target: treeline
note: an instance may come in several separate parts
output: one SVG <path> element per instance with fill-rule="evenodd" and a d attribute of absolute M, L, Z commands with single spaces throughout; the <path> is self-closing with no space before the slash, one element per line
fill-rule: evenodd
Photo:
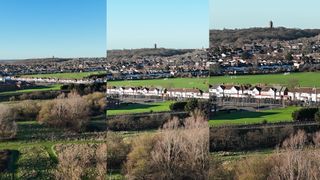
<path fill-rule="evenodd" d="M 214 30 L 210 30 L 210 47 L 216 47 L 222 44 L 238 44 L 251 43 L 252 41 L 273 40 L 285 41 L 294 40 L 301 38 L 308 38 L 316 36 L 320 34 L 320 29 L 292 29 L 286 28 L 280 27 L 282 28 L 272 28 L 274 29 L 266 28 L 260 28 L 238 29 L 234 29 Z"/>
<path fill-rule="evenodd" d="M 253 128 L 234 128 L 230 127 L 222 128 L 210 128 L 210 151 L 214 152 L 217 151 L 242 151 L 262 149 L 269 148 L 274 148 L 281 143 L 292 134 L 293 134 L 300 130 L 303 130 L 308 133 L 313 133 L 319 130 L 320 125 L 288 125 L 284 126 L 275 127 L 271 126 L 264 126 Z"/>

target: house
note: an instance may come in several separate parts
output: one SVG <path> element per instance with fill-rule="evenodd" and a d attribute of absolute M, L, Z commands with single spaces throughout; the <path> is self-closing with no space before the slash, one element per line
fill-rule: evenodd
<path fill-rule="evenodd" d="M 301 87 L 303 88 L 296 88 L 288 92 L 288 98 L 291 100 L 297 101 L 310 102 L 310 101 L 315 102 L 320 102 L 320 89 L 318 88 L 305 88 Z"/>

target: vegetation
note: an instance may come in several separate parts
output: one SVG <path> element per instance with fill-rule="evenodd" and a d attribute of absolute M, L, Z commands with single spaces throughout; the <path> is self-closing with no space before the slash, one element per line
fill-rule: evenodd
<path fill-rule="evenodd" d="M 304 108 L 297 110 L 292 113 L 292 118 L 293 116 L 294 121 L 301 121 L 299 122 L 308 121 L 315 121 L 316 115 L 316 114 L 319 110 L 319 108 Z"/>
<path fill-rule="evenodd" d="M 106 92 L 106 84 L 104 83 L 94 83 L 92 84 L 75 84 L 63 85 L 61 88 L 61 90 L 73 91 L 76 92 L 81 95 L 85 95 L 96 92 Z"/>
<path fill-rule="evenodd" d="M 133 131 L 158 129 L 171 117 L 170 113 L 164 113 L 162 114 L 156 114 L 138 115 L 131 116 L 133 115 L 123 116 L 114 116 L 108 119 L 107 122 L 107 126 L 109 130 L 116 131 Z"/>
<path fill-rule="evenodd" d="M 211 118 L 213 119 L 209 121 L 210 126 L 214 126 L 233 125 L 241 125 L 254 124 L 258 124 L 267 122 L 268 123 L 287 122 L 291 122 L 293 121 L 292 114 L 294 111 L 300 109 L 297 107 L 286 107 L 288 108 L 283 108 L 268 110 L 254 111 L 256 112 L 250 111 L 223 112 L 219 112 Z"/>
<path fill-rule="evenodd" d="M 102 74 L 107 72 L 104 71 L 98 71 L 94 72 L 80 72 L 66 73 L 62 73 L 46 74 L 42 74 L 28 75 L 24 75 L 21 77 L 34 78 L 49 78 L 66 79 L 76 79 L 78 80 L 83 79 L 92 75 L 97 75 Z"/>
<path fill-rule="evenodd" d="M 284 28 L 280 27 L 282 28 L 272 28 L 274 29 L 266 28 L 258 28 L 240 29 L 230 30 L 232 29 L 218 30 L 210 30 L 210 47 L 216 47 L 222 44 L 238 44 L 240 45 L 245 43 L 249 43 L 253 41 L 274 40 L 272 41 L 277 40 L 281 41 L 286 40 L 295 40 L 301 38 L 316 37 L 319 33 L 320 35 L 320 30 L 318 29 L 305 30 L 299 29 L 290 29 Z"/>
<path fill-rule="evenodd" d="M 319 111 L 315 113 L 315 121 L 320 122 L 320 108 Z"/>
<path fill-rule="evenodd" d="M 173 111 L 184 111 L 185 107 L 187 104 L 187 102 L 185 101 L 177 101 L 179 102 L 172 103 L 170 106 L 170 110 Z"/>
<path fill-rule="evenodd" d="M 83 98 L 76 94 L 72 93 L 65 97 L 61 97 L 43 104 L 39 113 L 38 120 L 39 122 L 52 127 L 61 128 L 65 128 L 76 131 L 81 131 L 86 125 L 89 119 L 89 105 L 87 101 Z"/>
<path fill-rule="evenodd" d="M 118 57 L 127 58 L 131 58 L 134 56 L 138 56 L 136 57 L 143 56 L 141 57 L 150 56 L 155 56 L 166 57 L 170 56 L 186 54 L 187 53 L 192 52 L 195 50 L 190 50 L 184 49 L 186 50 L 174 49 L 168 49 L 160 48 L 156 49 L 155 48 L 151 49 L 142 49 L 124 50 L 109 50 L 108 53 L 108 59 L 112 60 L 114 58 L 120 58 Z"/>
<path fill-rule="evenodd" d="M 202 111 L 206 114 L 210 113 L 209 112 L 209 103 L 208 101 L 204 101 L 196 99 L 191 99 L 187 101 L 182 101 L 176 102 L 170 105 L 170 110 L 173 111 L 185 111 L 189 113 L 195 111 L 197 109 L 201 110 Z"/>
<path fill-rule="evenodd" d="M 85 179 L 91 179 L 102 180 L 106 179 L 106 175 L 107 159 L 106 155 L 107 153 L 107 148 L 106 144 L 72 144 L 68 145 L 57 145 L 56 147 L 58 158 L 58 164 L 57 169 L 55 172 L 55 179 L 68 179 L 72 180 Z"/>
<path fill-rule="evenodd" d="M 0 104 L 0 140 L 6 139 L 10 139 L 14 137 L 15 137 L 17 130 L 17 126 L 15 122 L 15 118 L 14 111 L 9 106 Z"/>
<path fill-rule="evenodd" d="M 210 152 L 223 151 L 241 151 L 254 150 L 261 149 L 274 148 L 278 145 L 291 134 L 295 132 L 295 127 L 291 125 L 283 126 L 275 127 L 270 126 L 247 128 L 234 128 L 230 127 L 220 128 L 210 128 Z M 300 129 L 307 128 L 311 128 L 307 126 L 306 127 L 301 126 Z M 314 127 L 315 129 L 319 127 Z"/>
<path fill-rule="evenodd" d="M 180 123 L 178 119 L 174 118 L 164 125 L 157 135 L 153 136 L 140 136 L 132 142 L 132 150 L 128 155 L 128 159 L 126 163 L 126 177 L 130 179 L 139 179 L 147 177 L 150 179 L 206 179 L 208 173 L 209 165 L 208 161 L 209 159 L 208 148 L 209 130 L 205 117 L 198 111 L 197 111 L 184 121 L 184 125 L 180 127 Z"/>
<path fill-rule="evenodd" d="M 290 136 L 282 143 L 280 144 L 280 148 L 270 154 L 262 156 L 251 156 L 243 158 L 239 160 L 223 164 L 216 160 L 211 162 L 210 177 L 212 179 L 219 179 L 219 177 L 223 177 L 223 179 L 253 179 L 257 180 L 272 179 L 307 179 L 314 180 L 318 178 L 320 174 L 319 168 L 319 145 L 320 133 L 311 134 L 307 134 L 303 131 L 298 131 L 297 133 Z"/>

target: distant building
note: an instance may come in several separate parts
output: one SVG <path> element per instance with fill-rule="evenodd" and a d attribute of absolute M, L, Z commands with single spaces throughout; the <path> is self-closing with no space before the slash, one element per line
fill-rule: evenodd
<path fill-rule="evenodd" d="M 270 29 L 273 29 L 273 21 L 270 21 L 269 24 Z"/>
<path fill-rule="evenodd" d="M 157 44 L 154 44 L 154 48 L 157 49 Z"/>

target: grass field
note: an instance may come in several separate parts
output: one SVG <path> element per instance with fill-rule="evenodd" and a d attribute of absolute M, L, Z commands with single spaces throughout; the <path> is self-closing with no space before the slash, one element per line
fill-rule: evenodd
<path fill-rule="evenodd" d="M 91 75 L 96 75 L 106 73 L 103 71 L 98 71 L 94 72 L 84 72 L 68 73 L 62 73 L 46 74 L 29 75 L 24 75 L 21 77 L 43 78 L 51 78 L 68 79 L 82 79 Z"/>
<path fill-rule="evenodd" d="M 305 87 L 320 87 L 320 72 L 307 72 L 303 73 L 292 73 L 287 75 L 281 74 L 252 75 L 234 76 L 221 76 L 206 78 L 175 78 L 167 79 L 145 80 L 118 81 L 112 81 L 108 82 L 108 85 L 113 86 L 130 86 L 137 87 L 139 86 L 150 87 L 179 88 L 198 88 L 204 90 L 208 89 L 209 84 L 220 84 L 225 83 L 232 84 L 271 84 L 288 85 L 289 80 L 297 80 L 300 86 Z"/>
<path fill-rule="evenodd" d="M 0 96 L 15 95 L 17 94 L 28 93 L 39 91 L 56 91 L 61 90 L 61 86 L 63 85 L 58 84 L 54 84 L 56 85 L 51 85 L 49 86 L 36 88 L 26 89 L 21 90 L 13 91 L 0 92 Z"/>
<path fill-rule="evenodd" d="M 262 123 L 266 119 L 268 123 L 287 122 L 291 122 L 292 120 L 292 112 L 293 112 L 299 108 L 295 107 L 289 107 L 287 108 L 282 108 L 278 109 L 268 110 L 253 112 L 245 111 L 228 113 L 224 112 L 223 113 L 219 113 L 213 118 L 214 119 L 209 121 L 210 126 L 232 125 L 240 125 L 253 124 Z"/>
<path fill-rule="evenodd" d="M 170 111 L 170 105 L 174 102 L 170 101 L 165 101 L 167 102 L 162 102 L 143 104 L 135 104 L 123 105 L 117 109 L 113 110 L 108 110 L 107 113 L 109 115 L 116 115 L 131 114 L 146 113 L 151 111 L 154 112 L 161 112 Z"/>
<path fill-rule="evenodd" d="M 255 75 L 233 76 L 211 77 L 209 81 L 211 85 L 212 84 L 232 83 L 237 84 L 274 84 L 287 85 L 289 81 L 294 79 L 298 81 L 300 86 L 305 87 L 320 87 L 320 72 L 305 72 L 303 73 L 292 73 L 287 75 L 281 74 L 277 74 Z"/>

